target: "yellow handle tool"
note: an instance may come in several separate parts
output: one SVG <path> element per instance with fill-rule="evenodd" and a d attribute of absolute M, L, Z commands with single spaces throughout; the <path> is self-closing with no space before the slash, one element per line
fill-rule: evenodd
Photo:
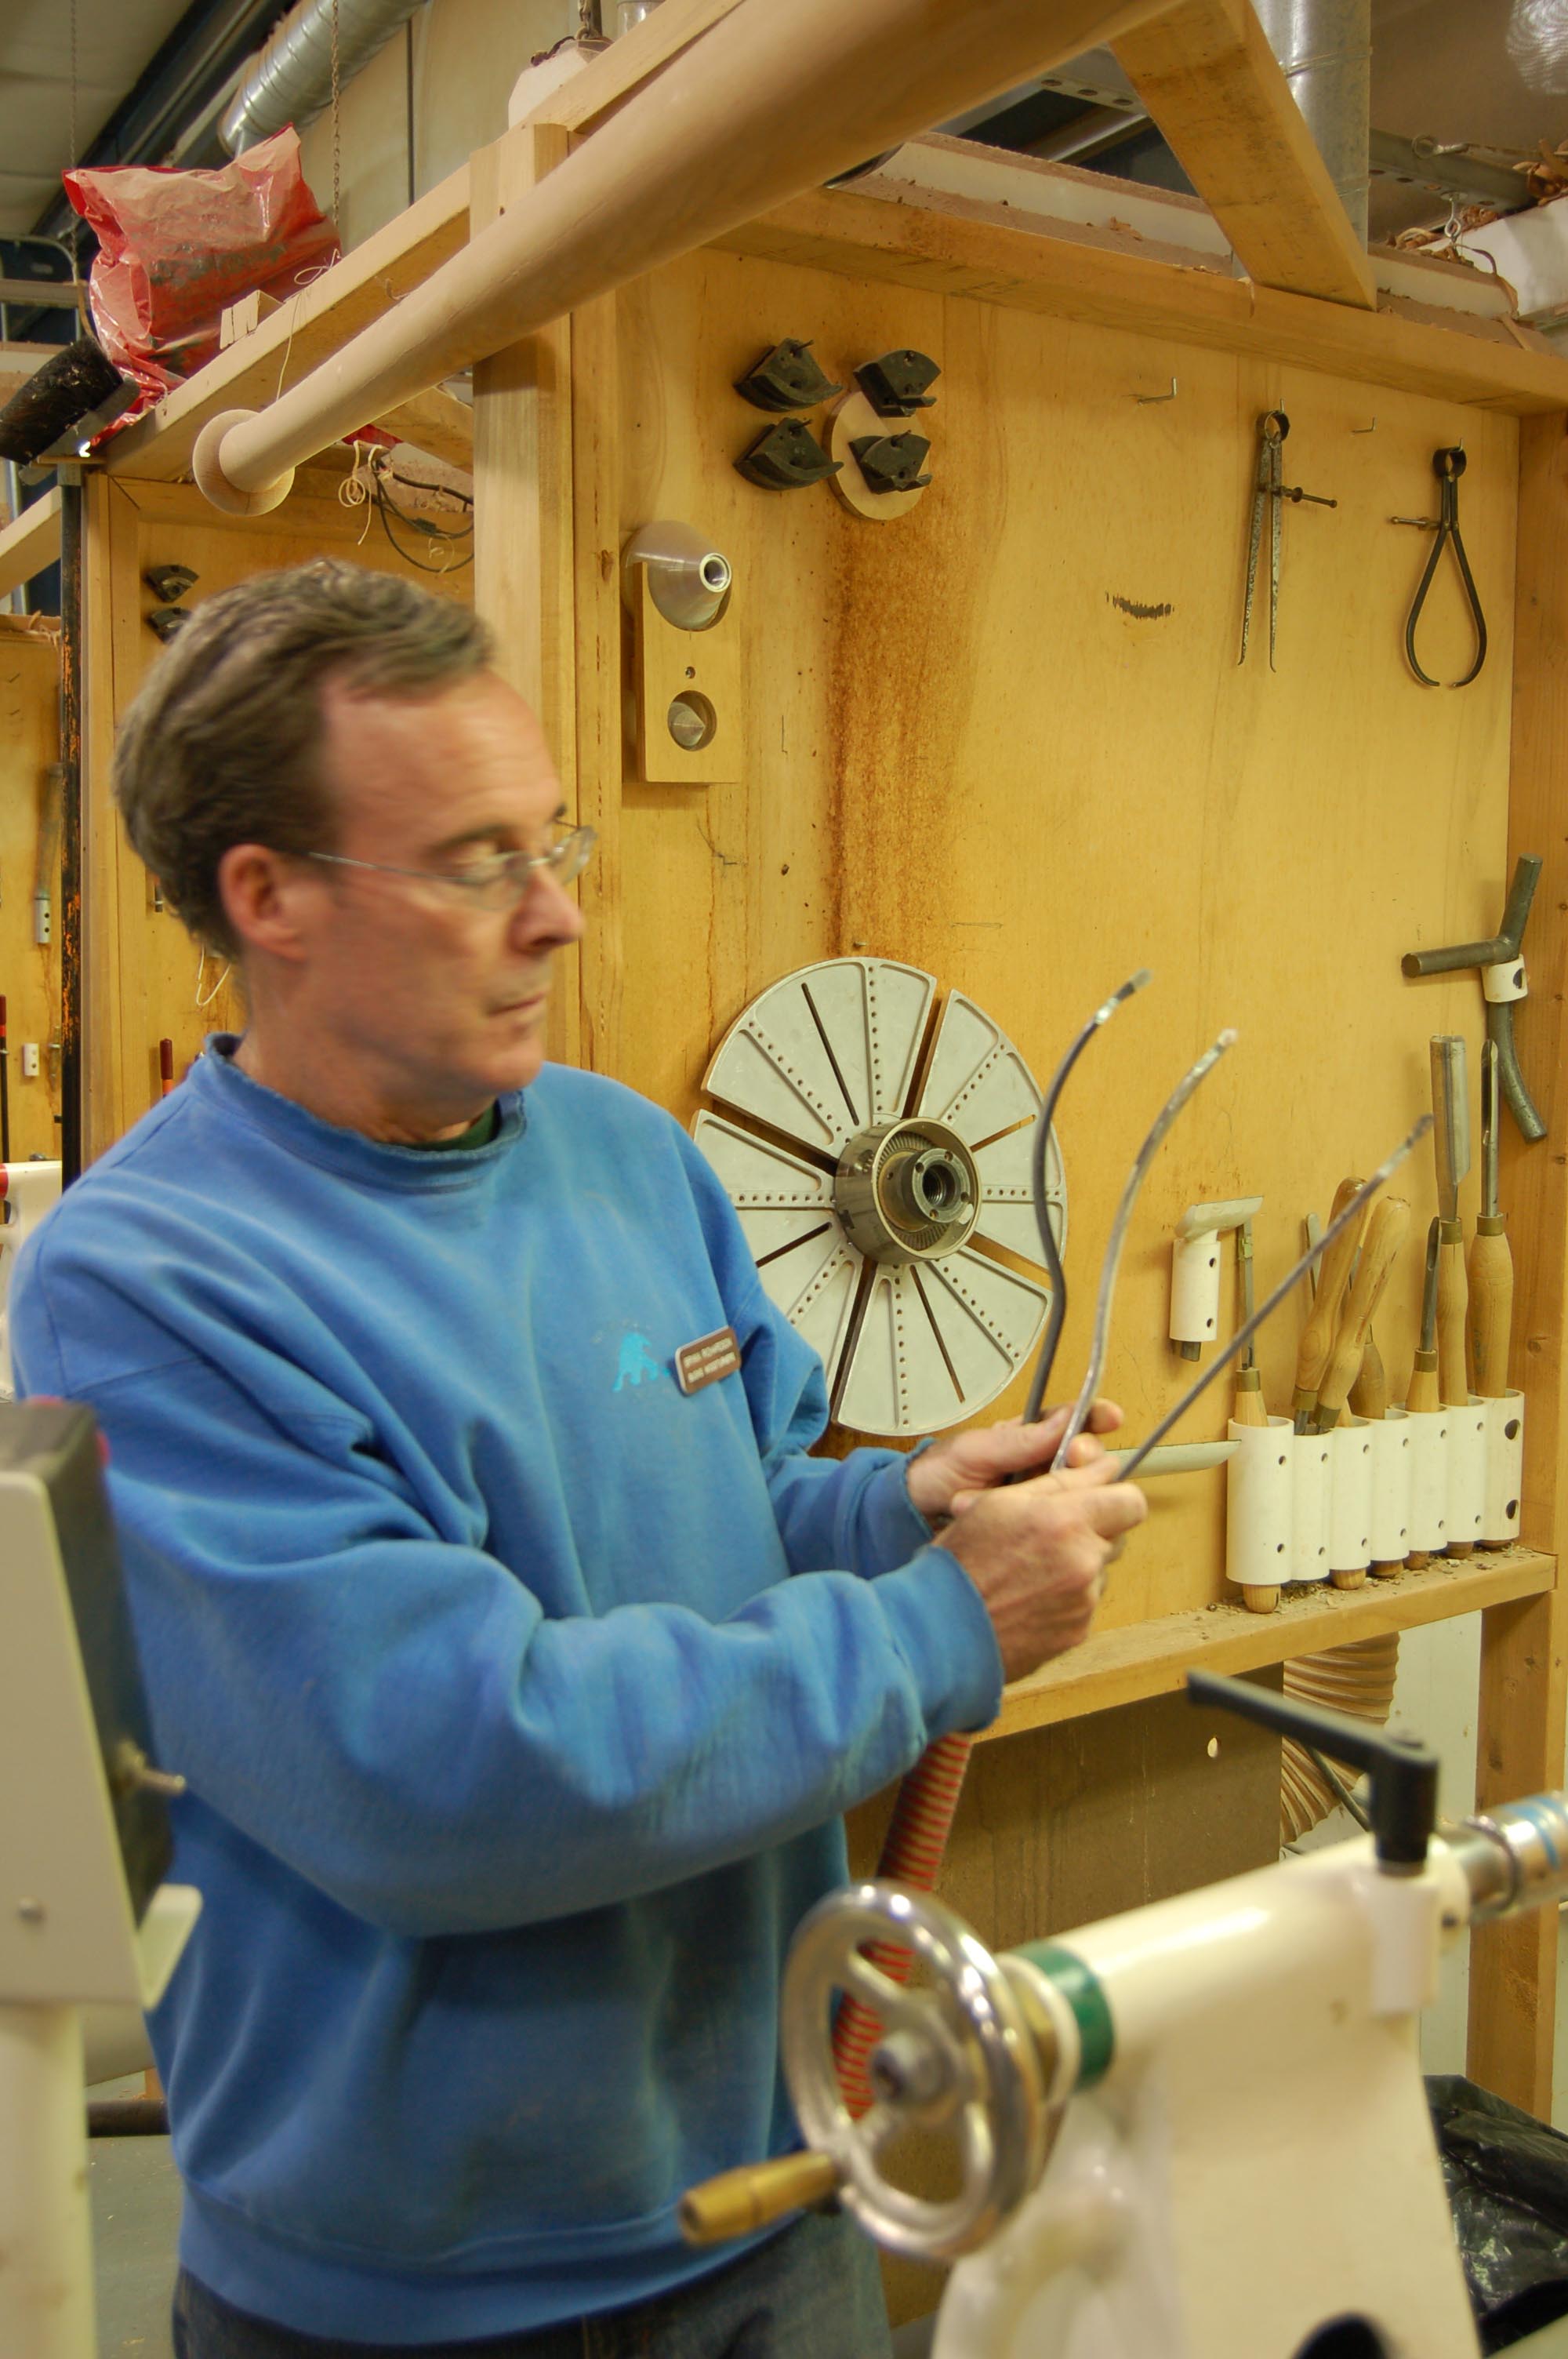
<path fill-rule="evenodd" d="M 1355 1416 L 1380 1422 L 1386 1416 L 1390 1403 L 1387 1375 L 1374 1334 L 1368 1332 L 1360 1373 L 1351 1391 L 1349 1406 Z"/>
<path fill-rule="evenodd" d="M 733 2169 L 689 2190 L 679 2203 L 678 2217 L 683 2237 L 689 2245 L 706 2246 L 747 2235 L 792 2212 L 824 2204 L 835 2195 L 841 2182 L 838 2167 L 827 2155 L 808 2149 L 771 2160 Z"/>
<path fill-rule="evenodd" d="M 1314 1303 L 1298 1349 L 1292 1411 L 1294 1429 L 1299 1434 L 1311 1430 L 1320 1384 L 1331 1359 L 1341 1304 L 1365 1223 L 1363 1220 L 1350 1222 L 1321 1259 Z M 1336 1190 L 1330 1221 L 1338 1216 L 1362 1184 L 1357 1179 L 1346 1179 Z"/>
<path fill-rule="evenodd" d="M 1314 1429 L 1321 1433 L 1333 1429 L 1362 1369 L 1371 1323 L 1394 1262 L 1409 1234 L 1410 1205 L 1404 1199 L 1388 1198 L 1372 1212 L 1357 1271 L 1346 1300 L 1330 1361 L 1318 1389 Z"/>

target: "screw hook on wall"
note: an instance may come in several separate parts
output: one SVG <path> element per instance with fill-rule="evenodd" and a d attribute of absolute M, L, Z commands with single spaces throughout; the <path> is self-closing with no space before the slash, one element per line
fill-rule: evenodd
<path fill-rule="evenodd" d="M 1139 406 L 1148 406 L 1163 403 L 1178 397 L 1179 389 L 1177 376 L 1172 375 L 1169 391 L 1157 395 L 1138 395 L 1133 397 Z"/>

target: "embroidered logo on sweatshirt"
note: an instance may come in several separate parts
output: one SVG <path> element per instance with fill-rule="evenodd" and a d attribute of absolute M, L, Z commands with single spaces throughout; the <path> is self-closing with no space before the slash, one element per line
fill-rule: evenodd
<path fill-rule="evenodd" d="M 624 1337 L 621 1344 L 617 1375 L 613 1390 L 618 1393 L 628 1385 L 638 1386 L 646 1378 L 658 1379 L 665 1373 L 660 1362 L 654 1356 L 647 1339 L 639 1332 L 631 1332 Z"/>

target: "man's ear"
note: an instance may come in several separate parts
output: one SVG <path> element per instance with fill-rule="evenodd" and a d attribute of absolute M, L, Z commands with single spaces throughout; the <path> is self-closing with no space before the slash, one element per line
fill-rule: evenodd
<path fill-rule="evenodd" d="M 231 930 L 243 947 L 297 962 L 307 954 L 300 926 L 308 898 L 320 889 L 317 879 L 304 871 L 304 864 L 265 845 L 243 843 L 232 846 L 221 857 L 216 878 L 222 906 Z"/>

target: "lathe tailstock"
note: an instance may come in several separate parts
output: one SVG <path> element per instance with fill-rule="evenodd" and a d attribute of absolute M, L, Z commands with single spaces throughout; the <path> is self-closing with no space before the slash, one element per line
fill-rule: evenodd
<path fill-rule="evenodd" d="M 878 2242 L 896 2253 L 956 2264 L 939 2315 L 933 2359 L 1473 2359 L 1478 2348 L 1420 2074 L 1417 2017 L 1433 1997 L 1440 1952 L 1474 1923 L 1554 1902 L 1568 1892 L 1568 1793 L 1541 1795 L 1433 1835 L 1435 1762 L 1423 1747 L 1232 1681 L 1204 1680 L 1203 1693 L 1372 1772 L 1371 1834 L 996 1957 L 934 1898 L 869 1882 L 828 1897 L 803 1923 L 791 1953 L 784 2000 L 784 2067 L 816 2178 Z M 876 2102 L 857 2120 L 845 2104 L 831 2059 L 831 2008 L 842 1991 L 877 2013 L 883 2029 L 869 2068 Z M 951 2145 L 954 2193 L 932 2201 L 898 2184 L 898 2150 L 913 2132 Z M 750 2225 L 803 2201 L 802 2156 L 790 2157 L 773 2207 L 757 2172 L 746 2173 Z M 687 2198 L 687 2234 L 722 2234 L 723 2181 Z M 899 1986 L 861 1953 L 891 1940 L 915 1952 L 913 1982 Z"/>

